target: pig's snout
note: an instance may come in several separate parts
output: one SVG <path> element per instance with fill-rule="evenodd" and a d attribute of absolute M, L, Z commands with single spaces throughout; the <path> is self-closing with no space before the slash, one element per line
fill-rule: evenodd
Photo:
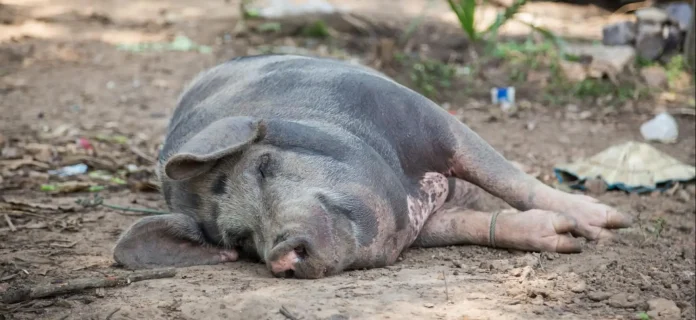
<path fill-rule="evenodd" d="M 289 278 L 294 276 L 295 264 L 299 262 L 299 258 L 294 250 L 289 252 L 285 255 L 274 261 L 271 261 L 270 264 L 271 270 L 274 276 L 279 277 L 285 277 Z"/>
<path fill-rule="evenodd" d="M 299 239 L 290 239 L 280 243 L 272 250 L 268 262 L 268 266 L 270 267 L 272 274 L 276 277 L 281 277 L 290 278 L 296 276 L 295 272 L 297 272 L 296 265 L 307 258 L 307 252 L 308 242 L 304 239 Z"/>

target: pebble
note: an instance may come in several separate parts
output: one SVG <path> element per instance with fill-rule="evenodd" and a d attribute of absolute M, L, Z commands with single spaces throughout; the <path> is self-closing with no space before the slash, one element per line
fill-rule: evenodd
<path fill-rule="evenodd" d="M 602 41 L 604 45 L 614 46 L 619 45 L 629 45 L 635 40 L 636 34 L 636 27 L 634 21 L 625 21 L 612 24 L 603 27 L 602 33 L 603 33 Z"/>
<path fill-rule="evenodd" d="M 529 267 L 533 268 L 539 265 L 539 258 L 531 253 L 528 253 L 523 256 L 516 259 L 515 262 L 515 267 Z"/>
<path fill-rule="evenodd" d="M 600 291 L 592 291 L 594 292 L 589 292 L 587 295 L 590 300 L 597 302 L 603 301 L 611 297 L 611 294 L 606 292 Z"/>
<path fill-rule="evenodd" d="M 640 73 L 643 79 L 647 85 L 653 88 L 662 88 L 667 82 L 667 76 L 666 72 L 663 67 L 657 66 L 651 66 L 640 69 Z"/>
<path fill-rule="evenodd" d="M 424 307 L 429 308 L 433 308 L 434 306 L 434 304 L 430 303 L 426 303 L 425 302 Z"/>
<path fill-rule="evenodd" d="M 570 286 L 570 290 L 575 293 L 581 293 L 585 291 L 587 287 L 586 282 L 583 280 L 581 280 L 575 283 Z"/>
<path fill-rule="evenodd" d="M 662 34 L 663 30 L 661 25 L 643 24 L 638 27 L 635 49 L 636 49 L 638 55 L 644 59 L 651 61 L 659 57 L 663 53 L 666 40 Z"/>
<path fill-rule="evenodd" d="M 673 301 L 667 299 L 661 298 L 653 299 L 647 302 L 649 311 L 647 312 L 650 317 L 656 319 L 679 319 L 681 315 L 681 311 Z"/>
<path fill-rule="evenodd" d="M 496 260 L 486 261 L 482 262 L 479 267 L 483 269 L 499 271 L 507 271 L 513 268 L 509 260 L 505 259 L 498 259 L 500 260 Z"/>
<path fill-rule="evenodd" d="M 632 308 L 637 307 L 640 303 L 635 295 L 630 295 L 627 293 L 619 293 L 610 297 L 607 303 L 610 306 L 616 308 Z"/>
<path fill-rule="evenodd" d="M 677 25 L 681 31 L 685 32 L 688 28 L 693 15 L 694 14 L 690 4 L 685 2 L 674 2 L 669 4 L 664 8 L 667 14 L 670 21 L 671 21 Z"/>

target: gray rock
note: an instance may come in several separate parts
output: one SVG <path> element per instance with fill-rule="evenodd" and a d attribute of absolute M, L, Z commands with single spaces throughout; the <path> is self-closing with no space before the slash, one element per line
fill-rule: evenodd
<path fill-rule="evenodd" d="M 618 46 L 612 46 L 588 44 L 579 44 L 569 43 L 567 46 L 567 53 L 582 57 L 585 56 L 591 57 L 589 68 L 590 76 L 592 76 L 596 72 L 603 73 L 610 75 L 622 72 L 627 64 L 631 63 L 635 60 L 636 50 L 631 46 L 626 45 Z"/>
<path fill-rule="evenodd" d="M 663 67 L 657 66 L 651 66 L 640 69 L 640 73 L 643 79 L 649 87 L 656 88 L 663 88 L 667 82 L 667 76 L 666 72 Z"/>
<path fill-rule="evenodd" d="M 634 308 L 640 306 L 642 302 L 640 302 L 635 295 L 630 295 L 626 293 L 619 293 L 612 296 L 607 302 L 608 305 L 615 308 Z"/>
<path fill-rule="evenodd" d="M 672 2 L 667 5 L 664 9 L 668 16 L 668 21 L 669 21 L 679 28 L 680 31 L 686 31 L 694 14 L 692 8 L 690 4 L 685 2 Z"/>
<path fill-rule="evenodd" d="M 604 45 L 614 46 L 617 45 L 627 45 L 631 44 L 635 41 L 636 37 L 636 24 L 632 21 L 623 21 L 625 22 L 620 22 L 603 27 L 603 36 L 602 41 Z"/>
<path fill-rule="evenodd" d="M 607 292 L 599 291 L 592 291 L 594 292 L 589 292 L 587 295 L 590 300 L 597 302 L 603 301 L 611 297 L 611 294 Z"/>
<path fill-rule="evenodd" d="M 637 35 L 635 47 L 638 55 L 642 58 L 650 61 L 657 59 L 664 51 L 666 40 L 663 33 L 663 28 L 661 25 L 651 24 L 639 24 L 637 30 Z"/>
<path fill-rule="evenodd" d="M 646 23 L 662 24 L 667 21 L 669 17 L 666 11 L 662 9 L 655 7 L 646 7 L 648 8 L 643 8 L 636 11 L 635 15 L 638 20 L 639 24 Z"/>
<path fill-rule="evenodd" d="M 673 301 L 662 298 L 656 298 L 648 301 L 648 314 L 651 318 L 658 319 L 680 319 L 681 311 L 677 305 Z"/>

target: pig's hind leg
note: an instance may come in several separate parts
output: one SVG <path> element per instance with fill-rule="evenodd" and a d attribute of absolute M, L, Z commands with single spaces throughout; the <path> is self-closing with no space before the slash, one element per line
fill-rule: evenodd
<path fill-rule="evenodd" d="M 514 210 L 499 211 L 495 223 L 491 224 L 494 213 L 484 211 L 486 192 L 472 183 L 456 178 L 449 178 L 449 193 L 443 207 L 432 214 L 419 233 L 418 237 L 412 245 L 420 247 L 435 247 L 453 245 L 479 245 L 530 251 L 577 252 L 581 250 L 579 241 L 563 233 L 571 232 L 576 227 L 575 222 L 572 218 L 548 211 L 536 210 L 529 211 L 524 214 L 520 214 Z M 490 234 L 492 227 L 494 234 Z"/>
<path fill-rule="evenodd" d="M 630 227 L 632 223 L 631 217 L 597 201 L 591 197 L 566 193 L 549 187 L 515 167 L 474 132 L 465 125 L 447 114 L 450 124 L 448 141 L 452 141 L 449 175 L 467 181 L 476 185 L 521 211 L 521 222 L 535 223 L 541 225 L 551 226 L 555 224 L 552 212 L 574 220 L 574 227 L 570 232 L 591 240 L 609 239 L 615 236 L 611 229 Z"/>
<path fill-rule="evenodd" d="M 518 213 L 513 210 L 503 211 L 497 214 L 495 223 L 491 224 L 494 213 L 465 209 L 453 208 L 438 211 L 429 218 L 412 245 L 416 247 L 437 247 L 453 245 L 480 245 L 501 248 L 529 251 L 547 251 L 565 253 L 576 253 L 582 250 L 581 242 L 569 235 L 577 227 L 575 220 L 565 215 L 543 210 L 530 210 L 522 214 Z"/>

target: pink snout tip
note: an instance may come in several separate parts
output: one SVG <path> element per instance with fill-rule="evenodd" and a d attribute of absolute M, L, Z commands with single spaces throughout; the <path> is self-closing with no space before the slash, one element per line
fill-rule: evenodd
<path fill-rule="evenodd" d="M 274 274 L 278 274 L 286 271 L 295 269 L 295 264 L 300 260 L 297 254 L 293 249 L 291 251 L 274 261 L 271 261 L 270 266 L 271 264 L 271 270 Z"/>

